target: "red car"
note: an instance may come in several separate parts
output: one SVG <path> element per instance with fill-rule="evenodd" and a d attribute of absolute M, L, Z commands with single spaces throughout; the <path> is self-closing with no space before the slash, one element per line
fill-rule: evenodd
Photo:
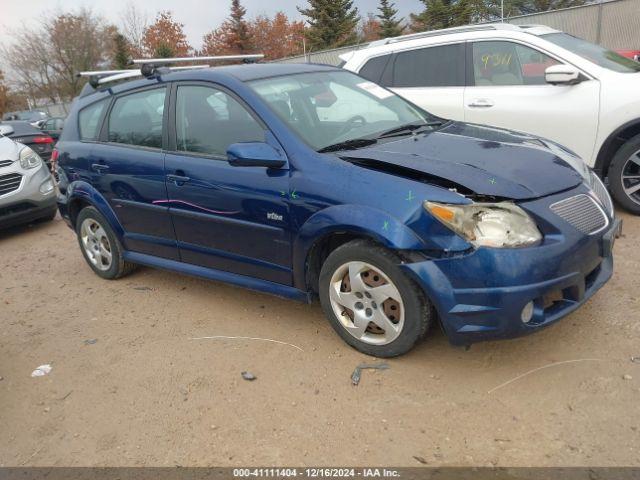
<path fill-rule="evenodd" d="M 625 57 L 630 58 L 636 61 L 640 61 L 640 50 L 615 50 L 615 52 Z"/>

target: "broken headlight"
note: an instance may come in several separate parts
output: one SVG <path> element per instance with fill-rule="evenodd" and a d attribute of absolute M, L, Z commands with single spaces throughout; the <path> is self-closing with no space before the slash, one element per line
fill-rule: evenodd
<path fill-rule="evenodd" d="M 481 246 L 499 248 L 512 248 L 530 246 L 538 243 L 542 240 L 542 236 L 533 219 L 522 209 L 511 202 L 489 203 L 474 203 L 466 205 L 460 205 L 444 204 L 426 201 L 424 205 L 425 209 L 446 226 L 475 246 Z"/>

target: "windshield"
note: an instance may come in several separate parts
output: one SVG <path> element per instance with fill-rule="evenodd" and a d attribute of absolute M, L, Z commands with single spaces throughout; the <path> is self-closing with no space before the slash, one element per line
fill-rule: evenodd
<path fill-rule="evenodd" d="M 433 123 L 436 118 L 412 105 L 392 92 L 349 72 L 332 71 L 300 74 L 257 80 L 248 83 L 266 101 L 273 111 L 307 142 L 315 150 L 326 150 L 329 146 L 351 142 L 355 147 L 354 139 L 373 138 L 386 132 L 408 125 L 412 127 Z"/>
<path fill-rule="evenodd" d="M 541 37 L 586 59 L 599 66 L 621 73 L 634 73 L 640 71 L 640 63 L 599 46 L 565 33 L 554 33 L 542 35 Z"/>

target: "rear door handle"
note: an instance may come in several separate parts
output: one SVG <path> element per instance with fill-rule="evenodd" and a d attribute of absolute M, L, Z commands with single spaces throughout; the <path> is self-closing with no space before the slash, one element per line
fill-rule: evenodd
<path fill-rule="evenodd" d="M 109 170 L 109 166 L 104 164 L 99 163 L 95 163 L 91 165 L 91 169 L 99 173 L 102 173 L 108 170 Z"/>
<path fill-rule="evenodd" d="M 476 108 L 489 108 L 493 106 L 494 106 L 494 102 L 488 99 L 480 98 L 482 99 L 475 99 L 471 101 L 472 102 L 468 104 L 469 107 Z"/>
<path fill-rule="evenodd" d="M 172 174 L 165 175 L 167 180 L 173 182 L 178 186 L 180 186 L 190 181 L 190 177 Z"/>

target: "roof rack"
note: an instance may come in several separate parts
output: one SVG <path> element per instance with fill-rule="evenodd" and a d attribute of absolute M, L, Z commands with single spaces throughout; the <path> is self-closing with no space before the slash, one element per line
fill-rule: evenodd
<path fill-rule="evenodd" d="M 493 24 L 471 25 L 421 32 L 383 39 L 372 42 L 367 47 L 373 47 L 423 38 L 456 33 L 460 33 L 477 31 L 498 30 L 502 29 L 507 30 L 514 30 L 519 28 L 519 26 L 502 23 L 497 23 Z"/>
<path fill-rule="evenodd" d="M 169 64 L 179 63 L 209 61 L 223 61 L 242 60 L 246 63 L 250 63 L 260 59 L 264 58 L 264 54 L 252 54 L 248 55 L 231 55 L 215 56 L 185 57 L 138 59 L 130 60 L 130 65 L 140 65 L 140 69 L 104 70 L 78 72 L 77 77 L 89 77 L 89 85 L 95 89 L 102 85 L 120 80 L 142 76 L 149 78 L 172 71 L 181 70 L 209 68 L 209 65 L 168 66 Z"/>

